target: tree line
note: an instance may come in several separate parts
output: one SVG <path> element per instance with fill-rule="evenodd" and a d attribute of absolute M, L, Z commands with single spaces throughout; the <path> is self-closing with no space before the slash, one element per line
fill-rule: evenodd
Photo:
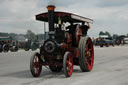
<path fill-rule="evenodd" d="M 112 37 L 112 36 L 108 31 L 102 32 L 104 31 L 100 31 L 99 34 L 99 36 L 104 35 L 108 35 L 106 36 Z M 124 35 L 122 35 L 128 37 L 128 34 Z M 113 34 L 114 37 L 114 35 L 118 36 L 118 34 Z"/>
<path fill-rule="evenodd" d="M 8 33 L 0 32 L 0 37 L 10 37 L 10 39 L 15 40 L 23 40 L 28 39 L 33 41 L 38 40 L 44 40 L 45 36 L 44 34 L 36 34 L 30 30 L 27 30 L 26 34 L 20 34 L 12 33 Z"/>

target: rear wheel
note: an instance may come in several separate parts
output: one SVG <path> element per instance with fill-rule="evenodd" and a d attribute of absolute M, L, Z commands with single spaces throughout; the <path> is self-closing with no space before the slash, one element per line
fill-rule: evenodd
<path fill-rule="evenodd" d="M 62 70 L 62 66 L 49 66 L 50 70 L 53 72 L 60 72 Z"/>
<path fill-rule="evenodd" d="M 18 51 L 18 47 L 16 46 L 12 46 L 10 49 L 11 52 L 15 52 Z"/>
<path fill-rule="evenodd" d="M 33 76 L 34 77 L 39 77 L 42 69 L 42 65 L 41 67 L 40 62 L 41 62 L 39 58 L 40 56 L 40 54 L 39 53 L 35 53 L 31 58 L 30 63 L 30 67 L 31 73 Z"/>
<path fill-rule="evenodd" d="M 70 77 L 72 75 L 73 69 L 73 57 L 71 53 L 70 52 L 66 52 L 64 56 L 63 62 L 63 66 L 65 77 Z"/>
<path fill-rule="evenodd" d="M 80 67 L 83 72 L 87 72 L 92 70 L 94 61 L 94 53 L 93 44 L 91 38 L 90 39 L 87 35 L 86 37 L 82 37 L 79 43 L 80 54 L 79 61 Z"/>
<path fill-rule="evenodd" d="M 8 52 L 9 50 L 9 46 L 6 44 L 3 45 L 3 50 L 4 52 Z"/>

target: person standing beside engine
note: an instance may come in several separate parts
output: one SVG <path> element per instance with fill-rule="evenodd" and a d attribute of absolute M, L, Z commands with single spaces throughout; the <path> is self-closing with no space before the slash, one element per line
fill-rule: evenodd
<path fill-rule="evenodd" d="M 85 37 L 87 34 L 88 29 L 90 29 L 90 24 L 88 22 L 86 26 L 84 22 L 83 21 L 81 28 L 82 28 L 82 32 Z"/>

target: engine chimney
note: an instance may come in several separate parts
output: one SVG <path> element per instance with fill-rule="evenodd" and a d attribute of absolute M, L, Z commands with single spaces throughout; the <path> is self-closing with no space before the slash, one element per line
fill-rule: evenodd
<path fill-rule="evenodd" d="M 53 5 L 49 5 L 47 6 L 48 12 L 48 17 L 49 27 L 49 31 L 54 31 L 54 12 L 55 6 Z"/>

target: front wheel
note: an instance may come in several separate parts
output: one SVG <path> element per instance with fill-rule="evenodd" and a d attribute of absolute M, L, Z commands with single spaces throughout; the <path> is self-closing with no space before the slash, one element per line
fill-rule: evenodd
<path fill-rule="evenodd" d="M 39 58 L 40 56 L 40 54 L 39 53 L 35 53 L 31 58 L 30 63 L 30 67 L 31 73 L 33 76 L 34 77 L 39 77 L 42 69 L 42 67 L 40 63 L 41 62 Z"/>
<path fill-rule="evenodd" d="M 63 66 L 65 77 L 70 77 L 72 75 L 73 69 L 73 57 L 71 53 L 70 52 L 66 52 L 64 56 L 63 62 Z"/>

